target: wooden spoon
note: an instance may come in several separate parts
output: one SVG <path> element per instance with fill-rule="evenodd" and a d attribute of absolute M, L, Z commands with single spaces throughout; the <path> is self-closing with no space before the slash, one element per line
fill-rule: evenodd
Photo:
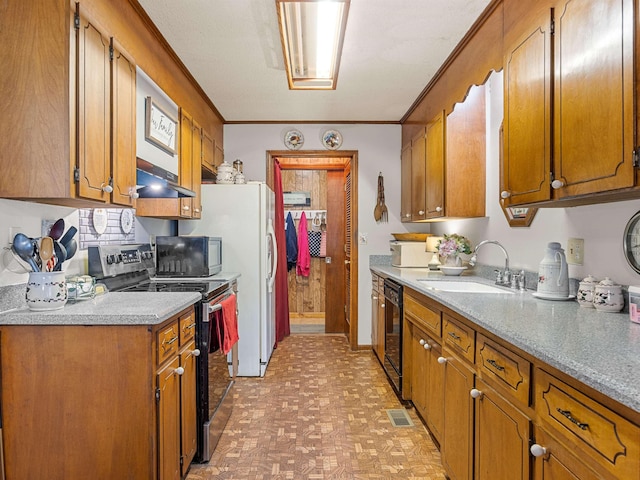
<path fill-rule="evenodd" d="M 42 261 L 42 269 L 44 270 L 51 271 L 48 267 L 48 261 L 53 257 L 54 251 L 53 239 L 47 236 L 42 238 L 40 245 L 39 252 L 40 257 Z"/>

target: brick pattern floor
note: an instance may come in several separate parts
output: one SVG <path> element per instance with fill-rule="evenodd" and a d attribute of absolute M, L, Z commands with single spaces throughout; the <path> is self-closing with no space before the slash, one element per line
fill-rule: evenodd
<path fill-rule="evenodd" d="M 210 463 L 192 465 L 186 480 L 235 479 L 445 479 L 439 452 L 412 408 L 408 410 L 415 427 L 393 427 L 385 410 L 403 408 L 392 390 L 380 365 L 371 351 L 351 351 L 343 335 L 300 335 L 288 336 L 275 350 L 264 378 L 240 377 L 234 386 L 234 410 Z"/>

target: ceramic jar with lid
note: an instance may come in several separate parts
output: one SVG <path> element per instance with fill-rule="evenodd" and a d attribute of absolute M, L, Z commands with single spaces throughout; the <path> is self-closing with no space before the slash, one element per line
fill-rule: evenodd
<path fill-rule="evenodd" d="M 624 306 L 624 299 L 621 286 L 614 283 L 610 278 L 607 277 L 596 285 L 593 300 L 594 306 L 598 311 L 611 312 L 620 312 Z"/>
<path fill-rule="evenodd" d="M 595 290 L 598 280 L 594 277 L 589 275 L 580 282 L 576 297 L 578 302 L 581 307 L 590 308 L 594 308 L 593 297 L 594 299 Z"/>
<path fill-rule="evenodd" d="M 225 161 L 217 167 L 217 174 L 216 183 L 221 184 L 234 184 L 234 170 L 232 165 Z"/>

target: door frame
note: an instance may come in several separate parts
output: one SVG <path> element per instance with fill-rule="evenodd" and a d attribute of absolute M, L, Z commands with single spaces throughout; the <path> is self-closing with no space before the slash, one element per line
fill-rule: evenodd
<path fill-rule="evenodd" d="M 266 182 L 273 190 L 274 182 L 274 163 L 277 157 L 283 170 L 300 170 L 304 169 L 317 170 L 334 170 L 343 169 L 349 164 L 351 171 L 351 230 L 350 247 L 351 255 L 350 266 L 351 274 L 349 302 L 350 319 L 348 336 L 351 349 L 358 350 L 358 247 L 357 239 L 358 235 L 358 152 L 354 150 L 340 150 L 336 151 L 316 150 L 299 150 L 295 151 L 287 150 L 268 150 L 266 161 Z"/>

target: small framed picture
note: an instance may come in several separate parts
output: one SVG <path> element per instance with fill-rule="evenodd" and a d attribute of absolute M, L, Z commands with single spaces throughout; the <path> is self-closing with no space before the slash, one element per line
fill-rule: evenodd
<path fill-rule="evenodd" d="M 145 139 L 171 154 L 176 154 L 177 140 L 178 121 L 166 112 L 157 104 L 153 101 L 152 97 L 147 96 L 145 106 L 146 111 L 145 132 Z"/>

